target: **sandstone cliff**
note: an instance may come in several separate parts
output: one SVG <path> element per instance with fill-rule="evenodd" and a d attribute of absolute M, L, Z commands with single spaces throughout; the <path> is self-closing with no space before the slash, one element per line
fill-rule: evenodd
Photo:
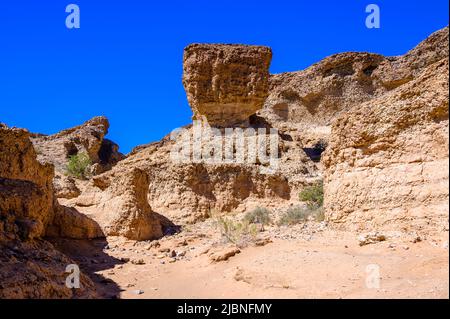
<path fill-rule="evenodd" d="M 448 177 L 449 158 L 448 153 L 449 138 L 448 87 L 449 76 L 448 69 L 448 27 L 437 32 L 406 55 L 384 64 L 383 69 L 374 71 L 390 91 L 370 101 L 354 107 L 346 113 L 339 116 L 333 124 L 330 145 L 325 154 L 323 161 L 325 168 L 325 209 L 329 220 L 347 229 L 384 229 L 400 231 L 420 231 L 431 233 L 448 229 L 448 202 L 449 198 Z"/>
<path fill-rule="evenodd" d="M 271 75 L 270 80 L 270 92 L 263 109 L 258 113 L 263 117 L 273 126 L 301 141 L 304 147 L 312 147 L 321 139 L 326 141 L 330 135 L 332 123 L 336 117 L 363 103 L 381 95 L 411 80 L 426 66 L 448 56 L 448 26 L 432 35 L 412 50 L 403 56 L 395 57 L 386 57 L 376 54 L 352 52 L 336 54 L 326 58 L 302 71 Z"/>
<path fill-rule="evenodd" d="M 75 263 L 59 252 L 49 243 L 42 239 L 48 228 L 53 222 L 56 208 L 52 186 L 53 168 L 52 164 L 40 164 L 36 159 L 36 154 L 27 131 L 19 129 L 10 129 L 0 124 L 0 298 L 87 298 L 96 296 L 93 284 L 85 275 L 81 275 L 81 288 L 72 290 L 65 286 L 66 266 Z"/>

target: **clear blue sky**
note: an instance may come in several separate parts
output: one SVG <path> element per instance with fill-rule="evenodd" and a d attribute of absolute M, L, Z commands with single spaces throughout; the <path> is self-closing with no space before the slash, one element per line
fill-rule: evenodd
<path fill-rule="evenodd" d="M 448 24 L 448 0 L 413 1 L 409 0 L 351 0 L 346 1 L 294 0 L 221 0 L 164 1 L 126 0 L 0 0 L 0 121 L 12 126 L 25 127 L 31 131 L 49 134 L 81 123 L 96 115 L 107 115 L 111 123 L 109 138 L 119 143 L 122 151 L 127 152 L 134 146 L 158 140 L 175 128 L 190 123 L 191 113 L 181 81 L 183 48 L 191 42 L 260 44 L 272 47 L 274 54 L 271 69 L 272 73 L 300 70 L 329 55 L 345 51 L 367 51 L 390 55 L 403 54 L 435 31 Z M 81 12 L 81 29 L 70 30 L 65 27 L 65 6 L 71 3 L 79 4 Z M 379 4 L 381 11 L 381 29 L 367 29 L 365 25 L 365 6 L 371 3 Z"/>

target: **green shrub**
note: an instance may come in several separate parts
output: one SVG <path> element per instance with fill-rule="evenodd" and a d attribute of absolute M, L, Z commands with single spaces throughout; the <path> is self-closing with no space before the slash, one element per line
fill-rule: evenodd
<path fill-rule="evenodd" d="M 244 220 L 245 221 L 236 222 L 230 219 L 225 217 L 218 216 L 214 218 L 216 218 L 217 224 L 220 230 L 223 237 L 228 241 L 233 243 L 238 246 L 246 246 L 250 242 L 255 241 L 257 236 L 258 232 L 256 225 L 250 223 Z"/>
<path fill-rule="evenodd" d="M 280 225 L 290 225 L 297 224 L 302 222 L 306 222 L 311 215 L 313 211 L 307 208 L 299 206 L 294 206 L 296 207 L 290 207 L 286 212 L 280 219 L 278 223 Z"/>
<path fill-rule="evenodd" d="M 316 221 L 322 221 L 325 219 L 323 210 L 321 207 L 312 209 L 308 207 L 296 206 L 289 208 L 286 213 L 282 216 L 278 222 L 278 225 L 292 225 L 302 223 L 307 221 L 311 218 Z"/>
<path fill-rule="evenodd" d="M 265 208 L 258 207 L 253 210 L 247 213 L 244 217 L 244 221 L 245 221 L 251 224 L 257 224 L 266 225 L 270 224 L 271 221 L 270 216 L 270 212 L 269 210 Z"/>
<path fill-rule="evenodd" d="M 321 208 L 316 209 L 313 214 L 315 220 L 319 222 L 321 222 L 325 220 L 325 216 L 323 207 L 319 207 Z"/>
<path fill-rule="evenodd" d="M 306 202 L 307 206 L 310 210 L 315 210 L 323 206 L 324 193 L 323 192 L 323 181 L 320 181 L 311 186 L 306 187 L 300 192 L 299 197 L 301 201 Z"/>
<path fill-rule="evenodd" d="M 91 161 L 89 157 L 86 153 L 79 153 L 77 154 L 69 157 L 69 159 L 66 170 L 67 170 L 68 175 L 81 179 L 87 179 L 90 173 Z"/>

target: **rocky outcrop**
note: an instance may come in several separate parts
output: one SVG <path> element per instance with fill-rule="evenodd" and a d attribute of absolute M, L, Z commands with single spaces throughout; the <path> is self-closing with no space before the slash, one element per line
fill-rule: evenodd
<path fill-rule="evenodd" d="M 271 75 L 270 80 L 270 93 L 259 115 L 265 118 L 272 126 L 277 128 L 282 132 L 289 134 L 308 148 L 312 147 L 321 140 L 327 141 L 330 135 L 332 122 L 339 116 L 362 103 L 383 95 L 389 91 L 411 80 L 427 66 L 443 58 L 448 56 L 448 26 L 432 35 L 412 50 L 403 56 L 395 57 L 385 57 L 376 54 L 352 52 L 338 54 L 330 56 L 302 71 Z"/>
<path fill-rule="evenodd" d="M 95 168 L 92 173 L 98 174 L 109 169 L 116 163 L 123 158 L 122 154 L 118 152 L 118 145 L 103 137 L 108 133 L 109 123 L 108 119 L 104 117 L 96 117 L 79 126 L 64 130 L 56 134 L 52 135 L 32 134 L 32 141 L 37 152 L 39 161 L 54 164 L 56 171 L 64 174 L 69 157 L 81 153 L 87 154 Z"/>
<path fill-rule="evenodd" d="M 120 169 L 109 172 L 93 178 L 91 182 L 80 197 L 66 203 L 74 206 L 91 218 L 98 224 L 105 235 L 114 236 L 123 236 L 130 239 L 139 240 L 147 240 L 160 238 L 163 234 L 163 226 L 161 221 L 157 215 L 153 212 L 148 202 L 147 196 L 149 185 L 149 179 L 147 173 L 140 169 L 135 167 L 124 168 L 123 165 Z"/>
<path fill-rule="evenodd" d="M 188 100 L 194 113 L 194 119 L 206 118 L 210 125 L 215 126 L 227 127 L 245 122 L 262 107 L 268 94 L 269 82 L 269 68 L 272 56 L 271 48 L 259 46 L 211 44 L 192 44 L 185 48 L 183 68 L 183 82 L 187 95 Z"/>
<path fill-rule="evenodd" d="M 177 147 L 178 139 L 174 140 L 167 137 L 160 142 L 140 147 L 131 152 L 127 158 L 120 162 L 109 172 L 95 177 L 91 186 L 85 189 L 79 197 L 65 202 L 64 203 L 88 214 L 102 225 L 101 220 L 94 216 L 98 208 L 111 214 L 117 214 L 118 206 L 114 204 L 107 209 L 103 208 L 105 202 L 104 191 L 109 192 L 108 188 L 113 177 L 117 180 L 119 191 L 112 193 L 121 194 L 125 192 L 124 182 L 118 176 L 122 176 L 123 172 L 128 175 L 131 168 L 138 169 L 146 173 L 149 177 L 149 185 L 145 187 L 150 205 L 154 211 L 167 217 L 174 222 L 193 222 L 208 217 L 211 213 L 242 211 L 264 204 L 268 206 L 287 205 L 293 201 L 298 201 L 298 191 L 320 177 L 317 167 L 301 149 L 300 145 L 286 137 L 280 137 L 279 142 L 280 159 L 278 168 L 272 173 L 265 173 L 262 169 L 266 164 L 258 162 L 252 163 L 227 163 L 223 162 L 209 163 L 204 161 L 196 162 L 192 160 L 179 162 L 173 159 L 171 154 Z M 184 129 L 187 135 L 192 134 L 193 127 L 188 127 Z"/>
<path fill-rule="evenodd" d="M 65 286 L 65 280 L 67 276 L 66 266 L 75 263 L 59 252 L 49 243 L 42 239 L 48 228 L 53 222 L 56 204 L 54 198 L 52 182 L 53 174 L 53 166 L 49 164 L 41 164 L 36 159 L 36 154 L 27 131 L 20 129 L 10 129 L 0 124 L 0 298 L 88 298 L 96 296 L 94 285 L 89 278 L 82 274 L 80 280 L 81 285 L 80 289 L 70 289 Z"/>
<path fill-rule="evenodd" d="M 36 159 L 36 154 L 27 131 L 20 129 L 0 127 L 0 210 L 1 216 L 0 227 L 3 239 L 14 240 L 26 240 L 40 237 L 45 234 L 45 229 L 53 217 L 53 211 L 54 199 L 52 182 L 53 176 L 53 166 L 49 164 L 40 164 Z"/>
<path fill-rule="evenodd" d="M 449 88 L 448 57 L 427 66 L 420 54 L 416 60 L 409 56 L 409 63 L 424 68 L 422 72 L 413 74 L 413 79 L 382 96 L 365 103 L 340 116 L 333 125 L 331 140 L 323 160 L 325 168 L 325 207 L 328 220 L 347 229 L 391 230 L 396 231 L 420 231 L 431 233 L 448 229 L 449 191 L 448 185 L 449 179 L 449 112 Z M 432 63 L 436 59 L 432 57 L 428 62 Z M 446 45 L 448 53 L 448 39 L 445 39 Z"/>
<path fill-rule="evenodd" d="M 448 44 L 449 30 L 448 26 L 431 35 L 417 46 L 406 54 L 402 56 L 389 58 L 390 59 L 384 61 L 373 71 L 373 75 L 382 86 L 389 90 L 393 89 L 412 80 L 416 77 L 429 65 L 449 56 L 449 46 Z"/>

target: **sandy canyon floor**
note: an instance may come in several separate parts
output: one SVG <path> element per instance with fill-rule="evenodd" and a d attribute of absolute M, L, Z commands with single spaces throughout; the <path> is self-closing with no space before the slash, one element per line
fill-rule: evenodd
<path fill-rule="evenodd" d="M 276 226 L 268 227 L 260 234 L 262 239 L 258 242 L 259 246 L 249 245 L 236 254 L 236 249 L 223 241 L 212 220 L 184 227 L 183 232 L 152 242 L 138 242 L 112 237 L 103 240 L 79 241 L 61 239 L 53 243 L 56 247 L 66 253 L 79 263 L 81 269 L 93 279 L 102 297 L 107 298 L 449 298 L 449 268 L 448 231 L 440 238 L 430 238 L 417 242 L 412 238 L 389 236 L 385 241 L 360 246 L 356 234 L 332 230 L 319 223 L 280 227 Z M 379 271 L 379 286 L 371 280 L 374 269 Z M 223 261 L 211 261 L 218 256 L 234 255 Z"/>

